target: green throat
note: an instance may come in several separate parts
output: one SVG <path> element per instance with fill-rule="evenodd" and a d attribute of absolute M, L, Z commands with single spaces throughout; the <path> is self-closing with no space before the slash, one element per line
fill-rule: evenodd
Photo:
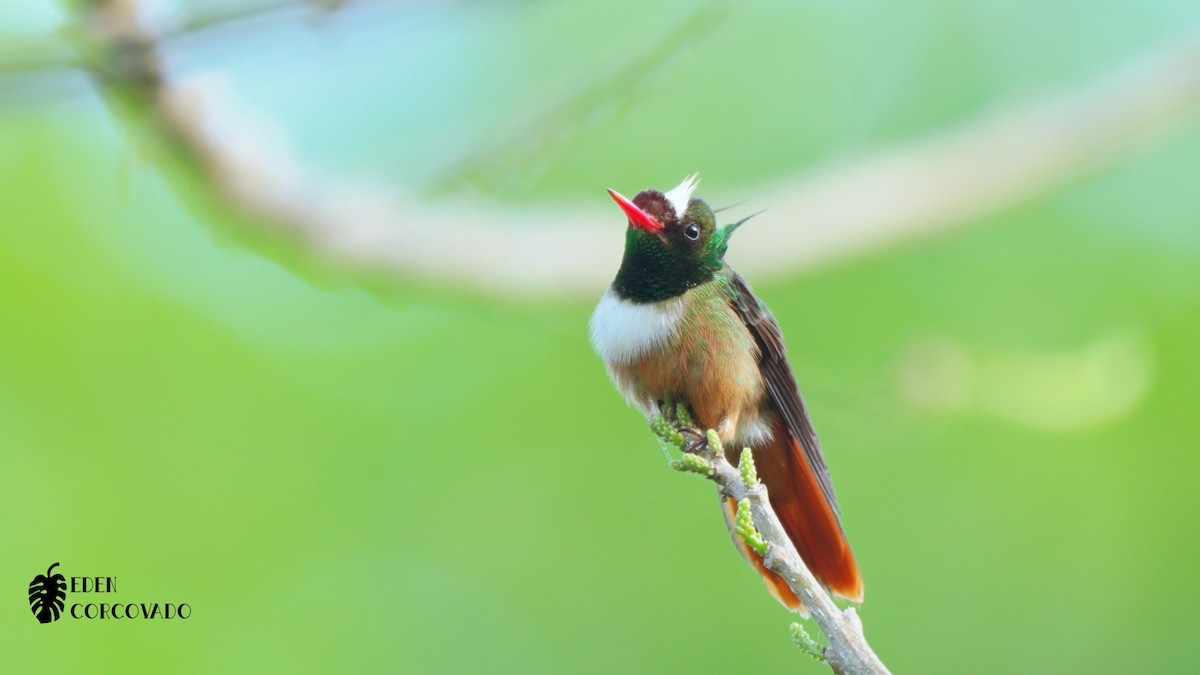
<path fill-rule="evenodd" d="M 636 228 L 628 228 L 624 258 L 612 287 L 621 298 L 637 303 L 653 303 L 673 298 L 712 279 L 723 263 L 720 257 L 696 258 L 676 250 L 657 236 Z"/>

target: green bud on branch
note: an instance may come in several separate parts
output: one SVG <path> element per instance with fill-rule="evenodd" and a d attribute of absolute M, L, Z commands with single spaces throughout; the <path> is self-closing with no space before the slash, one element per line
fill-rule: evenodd
<path fill-rule="evenodd" d="M 758 478 L 751 450 L 747 447 L 742 450 L 739 460 L 738 468 L 744 485 L 748 488 L 754 488 L 758 483 Z"/>
<path fill-rule="evenodd" d="M 652 431 L 663 444 L 674 447 L 680 450 L 684 449 L 685 440 L 682 434 L 662 415 L 656 414 L 650 419 L 650 427 Z"/>
<path fill-rule="evenodd" d="M 793 643 L 802 651 L 821 663 L 828 663 L 824 655 L 824 648 L 816 642 L 800 623 L 792 622 L 789 627 Z"/>
<path fill-rule="evenodd" d="M 735 518 L 735 530 L 747 545 L 761 555 L 765 555 L 768 550 L 768 546 L 755 527 L 752 519 L 749 499 L 744 499 L 738 502 Z"/>
<path fill-rule="evenodd" d="M 723 455 L 724 452 L 722 443 L 715 430 L 709 429 L 706 434 L 708 449 L 715 454 L 719 455 Z"/>
<path fill-rule="evenodd" d="M 705 459 L 697 455 L 690 453 L 685 453 L 678 459 L 672 460 L 670 464 L 672 468 L 678 471 L 696 473 L 710 478 L 714 472 L 713 466 Z"/>
<path fill-rule="evenodd" d="M 681 425 L 685 427 L 695 427 L 695 423 L 686 404 L 679 402 L 676 406 L 676 418 Z"/>

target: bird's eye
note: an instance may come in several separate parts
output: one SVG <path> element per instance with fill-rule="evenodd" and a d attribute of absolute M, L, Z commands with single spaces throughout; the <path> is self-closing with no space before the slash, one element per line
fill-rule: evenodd
<path fill-rule="evenodd" d="M 688 225 L 684 232 L 685 236 L 692 240 L 697 240 L 699 236 L 700 232 L 700 228 L 695 223 L 691 223 L 693 224 Z"/>

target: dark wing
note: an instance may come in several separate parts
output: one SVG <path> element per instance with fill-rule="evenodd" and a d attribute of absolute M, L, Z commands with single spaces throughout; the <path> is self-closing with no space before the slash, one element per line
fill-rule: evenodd
<path fill-rule="evenodd" d="M 804 455 L 827 501 L 836 515 L 840 515 L 830 475 L 824 460 L 819 442 L 805 407 L 795 379 L 785 355 L 786 349 L 779 326 L 766 308 L 751 291 L 745 280 L 732 270 L 728 270 L 731 280 L 731 304 L 757 343 L 761 353 L 759 367 L 771 400 L 782 416 L 787 428 L 803 448 Z"/>

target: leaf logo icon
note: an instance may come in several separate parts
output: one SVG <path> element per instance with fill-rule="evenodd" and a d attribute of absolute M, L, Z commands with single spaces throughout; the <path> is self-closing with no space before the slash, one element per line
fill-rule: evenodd
<path fill-rule="evenodd" d="M 43 625 L 59 619 L 65 604 L 66 592 L 66 584 L 65 577 L 61 574 L 52 574 L 53 569 L 61 563 L 56 562 L 49 567 L 45 575 L 38 574 L 31 582 L 29 586 L 29 600 L 32 612 Z"/>

